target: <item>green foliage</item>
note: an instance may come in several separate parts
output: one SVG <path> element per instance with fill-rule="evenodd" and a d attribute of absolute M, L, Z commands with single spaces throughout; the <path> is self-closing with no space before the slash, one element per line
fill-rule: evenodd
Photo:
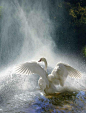
<path fill-rule="evenodd" d="M 1 17 L 1 12 L 2 6 L 0 6 L 0 15 Z"/>
<path fill-rule="evenodd" d="M 83 3 L 82 5 L 81 1 L 76 1 L 76 2 L 73 0 L 72 2 L 72 0 L 68 2 L 66 1 L 68 0 L 66 0 L 65 5 L 65 6 L 67 13 L 66 14 L 69 20 L 68 22 L 71 29 L 73 25 L 74 27 L 74 32 L 76 35 L 77 42 L 78 48 L 78 52 L 79 50 L 81 54 L 82 53 L 83 56 L 83 53 L 86 58 L 86 5 Z"/>
<path fill-rule="evenodd" d="M 83 49 L 83 52 L 86 57 L 86 45 Z"/>
<path fill-rule="evenodd" d="M 86 6 L 82 7 L 79 2 L 77 5 L 72 5 L 70 4 L 71 7 L 70 7 L 69 11 L 69 15 L 71 15 L 73 19 L 73 20 L 77 25 L 80 24 L 86 24 Z"/>

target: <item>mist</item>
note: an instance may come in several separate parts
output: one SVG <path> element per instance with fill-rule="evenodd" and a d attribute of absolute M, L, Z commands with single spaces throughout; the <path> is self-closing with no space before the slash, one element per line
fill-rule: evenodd
<path fill-rule="evenodd" d="M 50 51 L 53 51 L 55 44 L 51 36 L 51 34 L 54 30 L 54 27 L 52 22 L 49 17 L 48 10 L 49 12 L 48 5 L 48 1 L 27 1 L 13 1 L 7 0 L 9 1 L 1 1 L 2 10 L 1 17 L 1 21 L 0 19 L 1 25 L 1 36 L 0 41 L 1 39 L 0 50 L 0 62 L 1 62 L 0 66 L 2 67 L 12 64 L 17 61 L 20 60 L 29 60 L 35 58 L 34 56 L 38 53 L 39 53 L 39 56 L 45 56 L 46 52 L 48 57 L 48 52 L 50 55 Z"/>
<path fill-rule="evenodd" d="M 43 0 L 45 1 L 39 0 L 25 0 L 27 1 L 20 0 L 16 0 L 14 1 L 10 0 L 4 1 L 6 0 L 2 0 L 0 1 L 1 7 L 1 16 L 0 20 L 1 26 L 1 30 L 0 35 L 1 33 L 0 42 L 0 67 L 6 67 L 6 68 L 11 65 L 22 62 L 27 61 L 33 60 L 37 60 L 41 57 L 46 57 L 46 58 L 51 65 L 55 65 L 56 61 L 59 62 L 59 61 L 67 63 L 71 64 L 70 63 L 71 61 L 75 59 L 77 63 L 81 61 L 80 60 L 79 55 L 77 60 L 76 56 L 72 53 L 74 53 L 77 41 L 73 41 L 73 37 L 74 37 L 77 35 L 72 33 L 72 27 L 67 33 L 68 28 L 67 21 L 64 25 L 63 23 L 64 18 L 65 20 L 65 15 L 63 14 L 67 11 L 65 11 L 65 7 L 61 8 L 59 7 L 63 7 L 61 5 L 62 1 L 53 1 Z M 69 46 L 66 42 L 66 36 L 64 36 L 68 33 L 67 37 L 68 35 L 72 36 L 69 39 Z M 65 33 L 65 35 L 64 35 L 58 31 L 62 31 L 63 28 Z M 65 28 L 64 27 L 65 24 L 66 25 Z M 70 51 L 70 52 L 67 51 L 71 50 Z M 66 49 L 61 49 L 64 48 Z"/>
<path fill-rule="evenodd" d="M 6 0 L 2 0 L 0 1 L 1 7 L 1 16 L 0 20 L 1 26 L 1 30 L 0 35 L 1 33 L 0 42 L 0 64 L 1 70 L 2 72 L 4 68 L 6 69 L 23 62 L 33 60 L 38 61 L 40 57 L 44 57 L 46 58 L 48 62 L 48 66 L 54 67 L 58 62 L 60 62 L 67 63 L 80 71 L 85 72 L 85 62 L 81 60 L 79 56 L 72 53 L 72 50 L 69 53 L 67 49 L 63 51 L 61 48 L 65 48 L 67 44 L 66 45 L 65 38 L 67 36 L 63 36 L 63 34 L 60 35 L 58 31 L 62 30 L 64 27 L 64 25 L 66 25 L 64 30 L 66 35 L 67 33 L 68 25 L 66 24 L 67 22 L 63 25 L 62 21 L 65 17 L 64 13 L 65 11 L 66 13 L 64 5 L 63 8 L 61 5 L 62 1 L 53 1 L 43 0 L 45 1 L 39 0 L 25 0 L 27 1 L 20 0 L 16 0 L 14 1 L 10 0 L 4 1 Z M 76 47 L 75 40 L 74 44 L 72 38 L 73 37 L 77 36 L 75 34 L 71 35 L 72 33 L 72 28 L 71 28 L 68 33 L 71 37 L 69 38 L 70 40 L 71 38 L 72 42 L 68 44 L 70 44 L 70 47 L 68 49 L 72 46 L 74 47 L 72 49 Z M 57 12 L 56 7 L 58 10 Z"/>

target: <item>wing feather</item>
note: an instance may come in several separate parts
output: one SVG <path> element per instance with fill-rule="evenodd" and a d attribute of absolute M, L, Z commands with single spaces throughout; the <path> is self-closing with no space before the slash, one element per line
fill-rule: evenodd
<path fill-rule="evenodd" d="M 68 74 L 70 77 L 79 78 L 82 76 L 80 72 L 72 67 L 66 64 L 63 65 L 66 67 L 66 68 L 68 72 Z"/>
<path fill-rule="evenodd" d="M 76 78 L 80 78 L 81 77 L 81 73 L 79 71 L 68 65 L 63 63 L 58 63 L 51 73 L 48 77 L 49 80 L 53 82 L 52 83 L 56 85 L 61 84 L 59 85 L 64 86 L 65 81 L 67 77 L 68 76 Z"/>
<path fill-rule="evenodd" d="M 37 74 L 43 78 L 46 82 L 47 86 L 49 86 L 48 76 L 46 75 L 48 75 L 46 71 L 36 62 L 28 62 L 24 63 L 18 66 L 16 66 L 15 71 L 17 74 L 29 74 L 27 75 L 32 74 L 34 74 L 32 73 Z"/>

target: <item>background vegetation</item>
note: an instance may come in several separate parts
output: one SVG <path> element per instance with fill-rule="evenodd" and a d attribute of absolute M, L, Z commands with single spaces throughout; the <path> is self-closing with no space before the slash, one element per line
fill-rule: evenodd
<path fill-rule="evenodd" d="M 79 46 L 78 46 L 82 54 L 83 53 L 86 57 L 86 5 L 85 0 L 74 0 L 76 1 L 72 0 L 69 0 L 69 3 L 68 1 L 64 1 L 66 2 L 66 5 L 69 10 L 69 16 L 72 18 L 70 19 L 71 23 L 70 21 L 71 26 L 75 26 L 75 31 L 77 34 L 77 35 Z"/>
<path fill-rule="evenodd" d="M 81 59 L 86 59 L 86 30 L 86 5 L 85 0 L 68 0 L 60 1 L 59 3 L 55 2 L 58 0 L 50 0 L 50 2 L 52 5 L 52 7 L 50 7 L 51 13 L 50 11 L 50 16 L 54 23 L 55 27 L 55 32 L 56 33 L 52 34 L 56 43 L 57 47 L 61 52 L 66 53 L 66 52 L 70 54 L 75 54 L 77 56 L 83 58 Z"/>

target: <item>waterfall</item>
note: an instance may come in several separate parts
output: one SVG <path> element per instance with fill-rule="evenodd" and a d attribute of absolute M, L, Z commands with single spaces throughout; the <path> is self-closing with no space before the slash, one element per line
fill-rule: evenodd
<path fill-rule="evenodd" d="M 9 0 L 6 1 L 5 0 L 1 1 L 1 3 L 2 8 L 1 9 L 1 19 L 0 21 L 1 25 L 0 50 L 0 66 L 6 66 L 12 64 L 17 60 L 21 60 L 23 61 L 32 59 L 39 54 L 39 56 L 44 56 L 48 58 L 48 56 L 51 56 L 51 51 L 54 49 L 55 45 L 55 44 L 52 38 L 52 34 L 54 30 L 54 26 L 52 21 L 50 18 L 49 13 L 48 0 L 43 1 L 41 0 L 25 0 L 27 1 L 20 0 L 22 1 L 17 0 L 13 1 Z"/>

